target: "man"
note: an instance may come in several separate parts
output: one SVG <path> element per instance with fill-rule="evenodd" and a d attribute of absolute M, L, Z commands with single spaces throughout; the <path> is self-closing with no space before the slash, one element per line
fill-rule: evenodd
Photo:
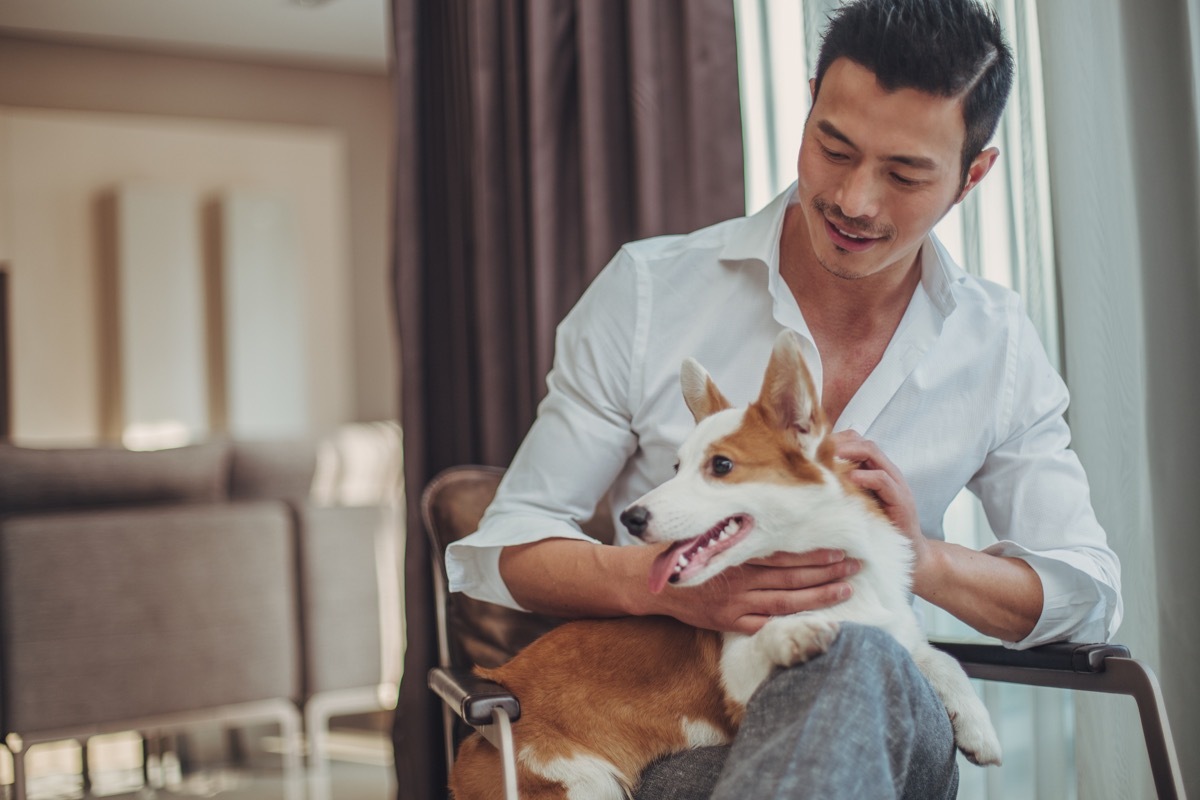
<path fill-rule="evenodd" d="M 852 479 L 879 496 L 896 528 L 914 545 L 914 593 L 1017 648 L 1060 639 L 1106 640 L 1120 621 L 1119 566 L 1091 509 L 1087 484 L 1062 418 L 1068 398 L 1015 294 L 962 273 L 931 234 L 932 227 L 985 177 L 999 154 L 988 143 L 1012 85 L 1012 58 L 993 13 L 971 0 L 856 0 L 834 13 L 823 43 L 799 156 L 797 184 L 760 213 L 680 237 L 662 237 L 623 247 L 560 327 L 548 395 L 478 532 L 448 551 L 451 588 L 501 604 L 560 616 L 665 615 L 714 630 L 754 632 L 771 616 L 827 606 L 846 598 L 857 563 L 831 551 L 776 555 L 701 586 L 649 594 L 646 574 L 660 548 L 600 546 L 577 529 L 607 489 L 613 514 L 671 475 L 675 450 L 692 425 L 676 381 L 684 357 L 697 357 L 736 405 L 752 400 L 777 331 L 785 327 L 799 333 L 841 456 L 860 464 Z M 952 737 L 944 711 L 903 651 L 870 629 L 847 625 L 828 655 L 774 676 L 757 692 L 734 746 L 684 753 L 648 770 L 637 796 L 786 797 L 799 788 L 807 795 L 953 797 L 957 786 Z M 980 497 L 1000 541 L 982 553 L 945 543 L 941 523 L 948 504 L 965 485 Z"/>

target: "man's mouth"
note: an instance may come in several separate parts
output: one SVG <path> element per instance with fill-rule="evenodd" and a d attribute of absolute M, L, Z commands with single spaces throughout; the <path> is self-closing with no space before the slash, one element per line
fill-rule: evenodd
<path fill-rule="evenodd" d="M 873 246 L 876 242 L 881 241 L 883 237 L 872 237 L 839 227 L 825 218 L 824 220 L 827 233 L 835 245 L 841 249 L 852 252 L 862 252 Z"/>
<path fill-rule="evenodd" d="M 667 583 L 677 583 L 698 574 L 715 556 L 731 547 L 746 536 L 753 527 L 753 519 L 746 515 L 735 515 L 722 520 L 701 535 L 678 542 L 658 556 L 651 567 L 649 578 L 650 592 L 656 594 L 663 590 Z"/>

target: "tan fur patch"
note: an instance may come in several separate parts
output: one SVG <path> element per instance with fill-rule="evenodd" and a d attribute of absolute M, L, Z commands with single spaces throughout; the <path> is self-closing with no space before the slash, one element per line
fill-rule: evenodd
<path fill-rule="evenodd" d="M 740 425 L 734 432 L 711 443 L 706 451 L 706 463 L 711 463 L 713 456 L 722 455 L 734 462 L 734 469 L 725 476 L 711 476 L 712 480 L 733 483 L 752 483 L 756 482 L 779 484 L 806 483 L 820 483 L 823 479 L 822 470 L 806 457 L 797 440 L 775 427 L 770 415 L 757 402 L 748 408 Z"/>
<path fill-rule="evenodd" d="M 876 496 L 852 482 L 848 474 L 858 466 L 836 458 L 834 442 L 827 435 L 818 445 L 816 463 L 807 458 L 797 441 L 775 427 L 771 414 L 756 403 L 748 408 L 741 424 L 734 432 L 710 444 L 705 453 L 706 469 L 711 480 L 732 483 L 767 483 L 776 484 L 819 483 L 825 480 L 824 470 L 831 471 L 849 497 L 858 497 L 871 512 L 886 520 L 887 514 Z M 718 455 L 728 458 L 734 463 L 734 469 L 724 477 L 711 474 L 711 460 Z"/>
<path fill-rule="evenodd" d="M 705 722 L 732 737 L 736 729 L 727 711 L 720 679 L 721 634 L 695 628 L 665 617 L 570 621 L 540 638 L 509 663 L 492 670 L 477 669 L 477 674 L 503 684 L 522 701 L 522 717 L 513 727 L 518 749 L 531 748 L 537 762 L 587 753 L 611 762 L 634 786 L 643 769 L 657 757 L 688 748 L 681 724 L 684 718 Z M 493 749 L 489 746 L 467 748 L 465 741 L 451 779 L 456 800 L 492 797 L 500 764 L 487 763 L 480 753 Z M 550 784 L 518 763 L 521 797 L 560 798 L 561 784 Z M 488 792 L 477 793 L 475 775 L 493 775 Z"/>

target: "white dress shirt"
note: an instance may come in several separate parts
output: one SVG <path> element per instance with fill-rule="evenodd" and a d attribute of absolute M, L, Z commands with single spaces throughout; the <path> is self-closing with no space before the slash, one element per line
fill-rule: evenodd
<path fill-rule="evenodd" d="M 498 571 L 500 549 L 553 537 L 593 541 L 579 529 L 607 490 L 619 545 L 637 543 L 615 520 L 622 508 L 672 476 L 678 447 L 694 425 L 679 388 L 679 367 L 686 356 L 696 357 L 735 406 L 755 400 L 775 337 L 785 327 L 798 332 L 817 388 L 822 386 L 822 362 L 801 311 L 779 271 L 779 245 L 785 209 L 794 199 L 794 186 L 759 213 L 681 236 L 663 236 L 626 245 L 596 279 L 557 330 L 555 364 L 547 379 L 548 393 L 477 532 L 448 547 L 446 560 L 451 591 L 519 609 Z M 1093 513 L 1086 476 L 1070 444 L 1063 415 L 1069 398 L 1015 292 L 963 273 L 932 234 L 920 248 L 922 279 L 883 357 L 835 422 L 833 430 L 853 429 L 877 444 L 902 472 L 915 498 L 924 535 L 944 540 L 943 517 L 951 501 L 965 485 L 979 497 L 999 541 L 985 552 L 1025 559 L 1041 577 L 1045 599 L 1039 623 L 1025 640 L 1007 645 L 1023 648 L 1055 640 L 1107 641 L 1122 615 L 1119 563 Z"/>

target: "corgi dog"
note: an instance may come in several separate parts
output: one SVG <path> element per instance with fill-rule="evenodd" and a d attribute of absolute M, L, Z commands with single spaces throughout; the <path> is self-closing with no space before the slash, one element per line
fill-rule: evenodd
<path fill-rule="evenodd" d="M 862 562 L 860 571 L 845 579 L 854 587 L 850 598 L 832 607 L 771 619 L 753 636 L 700 630 L 663 616 L 568 622 L 539 639 L 502 667 L 476 672 L 507 687 L 519 698 L 523 713 L 514 726 L 520 796 L 529 800 L 619 798 L 630 796 L 643 769 L 655 759 L 690 747 L 727 743 L 734 737 L 751 695 L 773 672 L 821 656 L 836 639 L 842 622 L 864 623 L 886 630 L 904 646 L 947 708 L 958 747 L 976 764 L 1000 764 L 1001 750 L 988 714 L 956 660 L 927 643 L 910 603 L 912 549 L 871 496 L 844 477 L 852 466 L 835 458 L 828 428 L 795 334 L 785 330 L 776 340 L 758 399 L 745 409 L 733 409 L 698 362 L 688 358 L 680 371 L 684 399 L 698 424 L 680 448 L 677 475 L 625 509 L 620 521 L 646 543 L 673 543 L 655 560 L 649 575 L 649 590 L 700 584 L 739 564 L 776 553 L 835 548 Z M 496 750 L 475 733 L 461 744 L 450 783 L 456 800 L 494 797 L 501 769 Z"/>

